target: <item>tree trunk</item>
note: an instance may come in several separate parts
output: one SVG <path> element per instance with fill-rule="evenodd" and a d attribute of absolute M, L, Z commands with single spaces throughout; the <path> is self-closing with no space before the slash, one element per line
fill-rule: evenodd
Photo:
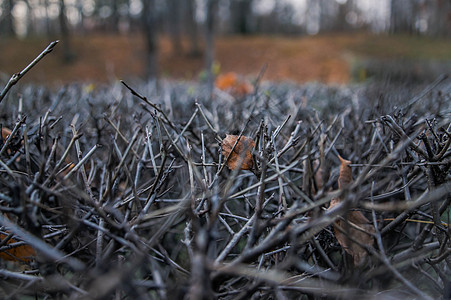
<path fill-rule="evenodd" d="M 70 35 L 65 12 L 66 10 L 65 4 L 64 0 L 60 0 L 60 6 L 59 17 L 60 29 L 62 38 L 63 54 L 63 59 L 66 63 L 70 62 L 74 59 L 74 55 L 71 50 Z"/>
<path fill-rule="evenodd" d="M 415 5 L 414 1 L 410 0 L 391 0 L 390 6 L 391 10 L 390 15 L 390 33 L 407 33 L 411 34 L 415 32 L 415 25 L 417 16 L 416 14 Z"/>
<path fill-rule="evenodd" d="M 206 47 L 205 56 L 205 61 L 207 76 L 207 87 L 210 95 L 214 94 L 213 93 L 214 85 L 214 75 L 212 70 L 213 66 L 215 53 L 214 52 L 214 43 L 215 25 L 216 13 L 218 4 L 218 0 L 206 0 L 206 9 L 205 32 Z"/>
<path fill-rule="evenodd" d="M 451 0 L 433 0 L 435 1 L 430 1 L 428 6 L 430 10 L 429 14 L 429 18 L 427 33 L 430 35 L 440 37 L 451 37 Z"/>
<path fill-rule="evenodd" d="M 77 32 L 80 33 L 85 34 L 85 16 L 83 10 L 83 0 L 77 0 L 76 3 L 76 7 L 80 16 L 80 21 L 77 25 Z"/>
<path fill-rule="evenodd" d="M 233 0 L 231 3 L 232 18 L 232 22 L 233 32 L 240 34 L 249 34 L 251 31 L 250 24 L 250 20 L 252 17 L 252 0 Z"/>
<path fill-rule="evenodd" d="M 26 17 L 25 24 L 26 22 L 26 36 L 32 36 L 34 33 L 34 18 L 32 13 L 33 9 L 33 8 L 28 0 L 24 0 L 24 2 L 26 5 L 27 6 Z"/>
<path fill-rule="evenodd" d="M 323 0 L 319 0 L 320 6 L 320 11 L 319 30 L 322 32 L 330 32 L 335 30 L 336 21 L 337 15 L 337 2 L 335 1 Z"/>
<path fill-rule="evenodd" d="M 172 49 L 174 55 L 180 55 L 183 50 L 181 39 L 181 12 L 183 4 L 181 0 L 168 0 L 169 28 L 171 37 Z M 185 1 L 187 0 L 182 0 Z"/>
<path fill-rule="evenodd" d="M 119 1 L 113 0 L 111 6 L 112 11 L 111 18 L 111 28 L 114 33 L 118 33 L 119 31 L 119 26 L 120 18 L 118 8 Z"/>
<path fill-rule="evenodd" d="M 158 75 L 158 46 L 157 23 L 155 9 L 155 0 L 148 0 L 143 2 L 142 18 L 143 30 L 145 35 L 145 39 L 147 48 L 147 56 L 146 75 L 148 79 L 157 79 Z"/>
<path fill-rule="evenodd" d="M 13 17 L 12 15 L 12 11 L 14 7 L 14 0 L 4 0 L 3 3 L 2 7 L 4 12 L 4 16 L 2 22 L 0 22 L 0 33 L 4 34 L 6 36 L 15 36 L 14 23 Z"/>
<path fill-rule="evenodd" d="M 354 6 L 353 0 L 347 0 L 346 3 L 342 3 L 338 4 L 338 10 L 336 18 L 336 23 L 334 31 L 339 31 L 344 32 L 352 30 L 355 24 L 352 24 L 348 23 L 347 16 L 350 13 L 354 11 L 355 14 L 356 9 Z"/>
<path fill-rule="evenodd" d="M 200 55 L 200 51 L 198 37 L 198 27 L 196 19 L 196 1 L 194 0 L 188 0 L 187 6 L 188 12 L 188 33 L 189 37 L 190 45 L 189 55 L 195 57 Z"/>
<path fill-rule="evenodd" d="M 44 8 L 45 14 L 45 22 L 46 32 L 49 39 L 51 39 L 54 35 L 54 33 L 52 27 L 50 23 L 49 13 L 48 9 L 49 5 L 48 0 L 44 0 L 42 1 L 45 9 Z"/>
<path fill-rule="evenodd" d="M 306 32 L 309 34 L 316 34 L 319 32 L 320 28 L 321 10 L 320 3 L 316 0 L 307 0 L 307 9 L 305 10 L 306 28 Z"/>

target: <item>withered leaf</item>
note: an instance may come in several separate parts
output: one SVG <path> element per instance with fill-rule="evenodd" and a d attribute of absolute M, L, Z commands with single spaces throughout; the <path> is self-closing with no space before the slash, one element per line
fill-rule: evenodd
<path fill-rule="evenodd" d="M 340 166 L 340 172 L 338 181 L 338 185 L 339 189 L 341 189 L 352 182 L 352 170 L 350 166 L 351 162 L 351 161 L 345 159 L 340 156 L 338 156 L 340 160 L 341 165 Z"/>
<path fill-rule="evenodd" d="M 223 90 L 227 90 L 231 88 L 237 83 L 238 79 L 236 74 L 232 72 L 227 72 L 229 73 L 222 74 L 217 77 L 215 83 L 215 85 L 218 89 Z"/>
<path fill-rule="evenodd" d="M 364 263 L 367 256 L 367 251 L 359 245 L 351 240 L 352 239 L 364 245 L 371 246 L 375 243 L 372 235 L 375 231 L 373 226 L 367 218 L 363 215 L 361 211 L 354 210 L 347 213 L 342 219 L 338 219 L 334 224 L 334 233 L 337 240 L 344 250 L 352 256 L 354 265 L 358 266 Z M 334 206 L 331 201 L 330 209 Z"/>
<path fill-rule="evenodd" d="M 227 158 L 231 154 L 227 162 L 228 169 L 234 170 L 240 168 L 243 170 L 248 170 L 252 169 L 253 165 L 252 155 L 251 150 L 255 147 L 255 143 L 253 139 L 245 136 L 241 136 L 232 153 L 230 152 L 240 136 L 234 135 L 226 135 L 222 142 L 222 154 Z"/>
<path fill-rule="evenodd" d="M 7 139 L 10 134 L 11 136 L 12 131 L 10 129 L 6 128 L 2 128 L 2 136 L 3 140 L 6 140 Z"/>
<path fill-rule="evenodd" d="M 320 163 L 318 159 L 314 161 L 313 162 L 313 167 L 316 171 L 317 170 L 314 175 L 314 181 L 316 185 L 316 189 L 319 190 L 324 186 L 323 173 L 323 168 L 324 167 L 320 166 Z"/>
<path fill-rule="evenodd" d="M 375 243 L 372 235 L 375 231 L 374 227 L 369 220 L 365 217 L 361 211 L 356 210 L 352 210 L 347 212 L 345 216 L 341 219 L 338 219 L 334 224 L 334 233 L 337 240 L 344 250 L 352 256 L 354 265 L 358 266 L 363 264 L 368 254 L 365 249 L 353 241 L 354 240 L 363 245 L 371 246 Z M 344 187 L 352 182 L 352 170 L 350 166 L 351 162 L 352 161 L 346 160 L 339 156 L 341 164 L 340 167 L 340 174 L 338 180 L 338 184 L 340 189 Z M 331 209 L 340 203 L 342 199 L 336 198 L 331 201 L 329 209 Z"/>
<path fill-rule="evenodd" d="M 253 86 L 243 78 L 240 78 L 236 73 L 232 72 L 227 72 L 229 73 L 222 74 L 218 76 L 215 82 L 215 86 L 219 89 L 228 92 L 234 96 L 238 97 L 242 97 L 253 92 L 254 90 Z"/>
<path fill-rule="evenodd" d="M 33 248 L 29 245 L 25 244 L 26 245 L 22 245 L 0 252 L 0 258 L 1 258 L 5 260 L 14 261 L 19 260 L 27 262 L 31 260 L 36 254 Z M 16 239 L 12 238 L 11 239 L 10 238 L 6 244 L 7 245 L 13 245 L 13 244 L 18 242 Z M 7 235 L 5 234 L 0 233 L 0 240 L 3 241 L 6 237 L 7 239 Z"/>

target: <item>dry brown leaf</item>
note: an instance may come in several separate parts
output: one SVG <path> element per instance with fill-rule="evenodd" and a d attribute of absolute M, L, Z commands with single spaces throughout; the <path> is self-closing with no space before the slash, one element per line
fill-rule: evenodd
<path fill-rule="evenodd" d="M 241 97 L 245 96 L 252 93 L 254 90 L 253 86 L 249 83 L 246 81 L 240 81 L 234 86 L 231 92 L 233 95 Z"/>
<path fill-rule="evenodd" d="M 12 133 L 12 131 L 8 128 L 3 127 L 1 130 L 2 130 L 1 134 L 2 134 L 3 143 L 5 143 L 6 139 L 10 138 L 9 137 Z M 19 146 L 24 144 L 22 140 L 19 145 L 16 140 L 15 142 L 12 143 L 13 145 L 12 147 L 10 143 L 10 145 L 9 149 L 7 151 L 8 154 L 11 155 L 19 148 L 16 147 L 21 147 Z M 16 160 L 16 161 L 20 161 L 20 157 L 19 156 Z M 14 151 L 12 150 L 13 148 L 14 150 Z"/>
<path fill-rule="evenodd" d="M 241 97 L 249 94 L 253 92 L 253 86 L 244 79 L 239 77 L 236 73 L 232 72 L 227 72 L 229 73 L 222 74 L 218 76 L 215 82 L 215 86 L 219 89 L 228 92 L 234 96 Z"/>
<path fill-rule="evenodd" d="M 373 226 L 367 218 L 363 215 L 361 211 L 355 211 L 357 210 L 348 212 L 344 218 L 344 220 L 340 219 L 334 223 L 334 233 L 339 243 L 347 253 L 349 253 L 353 258 L 353 262 L 355 266 L 359 266 L 363 264 L 368 254 L 366 250 L 351 240 L 351 238 L 363 245 L 371 246 L 375 243 L 372 235 L 375 231 Z"/>
<path fill-rule="evenodd" d="M 29 245 L 26 244 L 8 249 L 0 252 L 0 258 L 4 260 L 13 261 L 21 261 L 28 262 L 32 260 L 36 255 L 35 250 Z M 0 234 L 0 244 L 8 237 L 9 233 L 7 230 Z M 19 241 L 13 238 L 9 238 L 4 246 L 11 246 Z M 9 219 L 7 214 L 2 214 L 7 218 Z"/>
<path fill-rule="evenodd" d="M 353 257 L 353 262 L 355 266 L 359 266 L 363 264 L 368 254 L 367 251 L 352 240 L 358 241 L 360 244 L 370 246 L 374 245 L 374 240 L 372 235 L 375 231 L 374 227 L 361 211 L 353 210 L 347 213 L 342 219 L 338 219 L 334 224 L 334 232 L 338 242 L 343 248 L 343 249 Z M 340 174 L 338 180 L 338 184 L 340 189 L 344 187 L 352 182 L 352 170 L 350 166 L 351 162 L 352 161 L 346 160 L 339 156 L 341 164 L 340 167 Z M 341 202 L 341 199 L 337 198 L 331 201 L 329 208 L 330 210 Z"/>
<path fill-rule="evenodd" d="M 224 91 L 229 89 L 233 87 L 236 83 L 238 81 L 237 74 L 232 72 L 230 72 L 228 73 L 222 74 L 217 77 L 215 82 L 215 86 L 219 89 Z"/>
<path fill-rule="evenodd" d="M 7 139 L 10 134 L 11 136 L 12 131 L 10 129 L 6 128 L 2 128 L 2 136 L 3 140 L 6 140 Z"/>
<path fill-rule="evenodd" d="M 29 245 L 22 245 L 0 252 L 0 258 L 5 259 L 3 260 L 16 261 L 20 260 L 22 261 L 29 262 L 36 254 L 33 248 Z M 10 238 L 6 244 L 6 245 L 10 245 L 18 242 L 16 239 L 12 238 L 11 239 Z M 0 239 L 1 241 L 7 237 L 6 233 L 5 235 L 0 233 Z"/>
<path fill-rule="evenodd" d="M 239 136 L 235 135 L 226 135 L 222 142 L 222 154 L 227 158 L 231 154 L 227 162 L 228 169 L 234 170 L 240 168 L 243 170 L 248 170 L 252 169 L 253 165 L 252 155 L 251 150 L 255 147 L 255 143 L 253 139 L 245 136 L 241 136 L 232 153 L 230 152 L 238 139 Z"/>
<path fill-rule="evenodd" d="M 345 159 L 340 156 L 338 156 L 340 160 L 341 163 L 340 168 L 340 172 L 338 181 L 338 185 L 339 189 L 341 189 L 352 182 L 352 170 L 350 166 L 351 162 L 351 161 Z"/>
<path fill-rule="evenodd" d="M 316 187 L 316 191 L 317 191 L 321 190 L 324 185 L 324 179 L 323 181 L 324 175 L 324 173 L 323 166 L 320 165 L 320 161 L 321 160 L 317 159 L 313 161 L 313 171 L 317 170 L 316 171 L 314 174 L 314 180 Z"/>

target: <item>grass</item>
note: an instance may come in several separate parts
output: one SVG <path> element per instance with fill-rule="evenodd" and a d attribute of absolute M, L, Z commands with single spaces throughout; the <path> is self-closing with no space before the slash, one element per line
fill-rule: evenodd
<path fill-rule="evenodd" d="M 438 39 L 427 37 L 404 35 L 391 36 L 387 35 L 382 35 L 369 38 L 365 38 L 364 42 L 357 43 L 357 44 L 349 48 L 357 54 L 372 58 L 395 59 L 418 60 L 428 60 L 451 61 L 451 52 L 449 51 L 451 46 L 451 41 L 447 39 Z"/>

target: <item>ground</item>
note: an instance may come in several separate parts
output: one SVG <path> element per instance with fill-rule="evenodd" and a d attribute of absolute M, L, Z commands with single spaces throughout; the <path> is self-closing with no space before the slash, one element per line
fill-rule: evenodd
<path fill-rule="evenodd" d="M 351 82 L 353 65 L 366 58 L 419 60 L 451 61 L 451 41 L 409 36 L 378 36 L 360 33 L 358 34 L 335 34 L 303 37 L 255 36 L 226 36 L 217 38 L 216 55 L 221 72 L 232 71 L 252 77 L 256 76 L 266 63 L 267 69 L 264 75 L 264 79 L 276 81 L 288 80 L 297 82 L 316 81 L 341 84 Z M 72 63 L 63 63 L 62 45 L 58 45 L 54 54 L 48 57 L 30 72 L 21 82 L 35 82 L 51 84 L 66 83 L 75 81 L 102 82 L 118 79 L 126 79 L 143 76 L 146 57 L 143 37 L 137 33 L 129 35 L 92 35 L 72 37 L 70 44 L 75 57 Z M 0 78 L 6 80 L 14 73 L 19 71 L 24 67 L 50 42 L 46 38 L 30 38 L 25 40 L 5 39 L 0 40 Z M 198 79 L 203 67 L 203 56 L 191 57 L 186 54 L 188 46 L 184 44 L 184 53 L 176 56 L 171 50 L 169 40 L 163 37 L 160 42 L 160 72 L 162 76 L 180 79 Z"/>

